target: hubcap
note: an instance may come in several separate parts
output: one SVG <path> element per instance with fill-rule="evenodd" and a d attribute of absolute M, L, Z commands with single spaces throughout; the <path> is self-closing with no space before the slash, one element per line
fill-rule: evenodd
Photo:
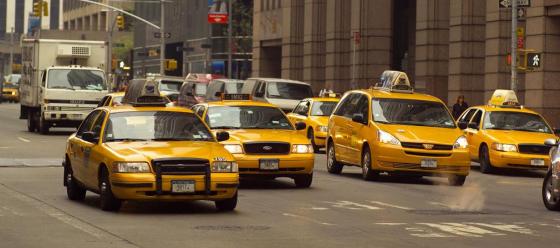
<path fill-rule="evenodd" d="M 70 184 L 72 181 L 72 175 L 69 173 L 68 172 L 66 178 L 67 184 Z"/>
<path fill-rule="evenodd" d="M 101 190 L 102 192 L 106 192 L 107 190 L 107 183 L 106 182 L 102 182 L 101 185 Z"/>
<path fill-rule="evenodd" d="M 327 161 L 327 165 L 329 168 L 332 167 L 332 166 L 334 162 L 334 149 L 330 146 L 329 145 L 328 152 Z"/>
<path fill-rule="evenodd" d="M 554 192 L 554 187 L 553 189 L 552 181 L 551 177 L 549 177 L 546 184 L 545 195 L 547 202 L 551 204 L 557 204 L 555 203 L 559 200 L 557 199 L 556 199 L 553 192 Z"/>
<path fill-rule="evenodd" d="M 365 153 L 363 158 L 363 162 L 362 169 L 364 174 L 366 174 L 369 170 L 370 158 L 368 153 Z"/>

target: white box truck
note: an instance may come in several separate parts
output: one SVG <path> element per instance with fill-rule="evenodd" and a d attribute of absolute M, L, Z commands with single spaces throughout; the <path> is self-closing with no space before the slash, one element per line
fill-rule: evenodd
<path fill-rule="evenodd" d="M 32 132 L 37 131 L 46 135 L 51 127 L 78 127 L 84 119 L 97 105 L 101 98 L 108 93 L 108 85 L 105 75 L 107 52 L 107 44 L 103 41 L 67 40 L 41 39 L 23 39 L 22 44 L 22 78 L 20 84 L 20 119 L 27 119 L 28 131 Z"/>

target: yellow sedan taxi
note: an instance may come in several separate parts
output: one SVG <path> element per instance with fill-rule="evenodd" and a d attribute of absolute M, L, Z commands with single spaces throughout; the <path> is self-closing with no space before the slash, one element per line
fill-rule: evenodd
<path fill-rule="evenodd" d="M 496 168 L 535 169 L 547 169 L 550 163 L 549 154 L 550 147 L 543 144 L 548 139 L 557 139 L 553 130 L 541 115 L 520 105 L 514 92 L 509 90 L 496 90 L 488 105 L 471 107 L 464 112 L 458 119 L 458 123 L 465 131 L 469 145 L 471 160 L 480 162 L 480 170 L 484 173 L 490 173 Z"/>
<path fill-rule="evenodd" d="M 122 100 L 125 94 L 125 92 L 113 92 L 115 93 L 110 93 L 101 99 L 98 105 L 98 107 L 109 107 L 118 106 L 122 105 Z"/>
<path fill-rule="evenodd" d="M 76 133 L 69 137 L 64 160 L 64 181 L 69 199 L 79 201 L 84 199 L 86 190 L 100 194 L 100 205 L 103 210 L 114 211 L 119 209 L 123 201 L 179 201 L 202 200 L 214 201 L 218 210 L 231 211 L 237 206 L 237 190 L 239 182 L 238 168 L 234 158 L 218 141 L 227 140 L 229 136 L 227 132 L 216 133 L 216 138 L 201 119 L 190 110 L 182 108 L 166 107 L 163 99 L 156 104 L 149 103 L 160 96 L 158 92 L 152 96 L 139 98 L 130 105 L 97 108 L 87 116 Z M 154 88 L 146 89 L 152 93 Z"/>
<path fill-rule="evenodd" d="M 322 97 L 308 98 L 301 101 L 292 112 L 287 115 L 292 123 L 303 122 L 307 125 L 307 129 L 302 131 L 308 138 L 313 146 L 314 152 L 319 152 L 319 149 L 325 147 L 327 134 L 328 123 L 329 117 L 336 106 L 340 99 L 335 95 L 330 96 L 326 95 Z"/>
<path fill-rule="evenodd" d="M 344 165 L 358 166 L 362 168 L 362 177 L 366 180 L 376 179 L 381 172 L 407 175 L 415 177 L 428 176 L 440 176 L 447 177 L 450 184 L 456 186 L 463 185 L 470 170 L 469 154 L 467 141 L 462 132 L 456 125 L 447 107 L 442 101 L 435 97 L 414 92 L 405 73 L 396 71 L 387 71 L 382 74 L 382 80 L 379 86 L 371 89 L 350 91 L 345 94 L 330 117 L 327 141 L 327 168 L 330 173 L 337 174 L 341 173 Z"/>
<path fill-rule="evenodd" d="M 313 149 L 308 139 L 297 131 L 305 129 L 305 123 L 292 124 L 281 109 L 271 104 L 247 100 L 224 100 L 214 102 L 204 103 L 193 106 L 193 110 L 201 116 L 215 133 L 226 130 L 230 133 L 230 140 L 222 142 L 225 148 L 232 153 L 239 165 L 239 172 L 241 177 L 271 178 L 286 177 L 293 179 L 297 187 L 306 188 L 311 186 L 313 177 L 314 159 Z M 247 97 L 248 95 L 241 95 Z"/>

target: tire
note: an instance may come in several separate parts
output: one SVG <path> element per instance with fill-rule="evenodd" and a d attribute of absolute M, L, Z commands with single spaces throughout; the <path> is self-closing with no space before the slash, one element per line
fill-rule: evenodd
<path fill-rule="evenodd" d="M 83 201 L 85 198 L 86 194 L 86 190 L 80 186 L 76 180 L 73 175 L 73 172 L 71 166 L 68 161 L 65 162 L 64 173 L 65 183 L 67 194 L 68 199 L 72 200 L 73 201 Z"/>
<path fill-rule="evenodd" d="M 215 201 L 215 207 L 216 207 L 218 211 L 224 212 L 228 212 L 232 211 L 236 208 L 238 200 L 238 196 L 237 191 L 234 196 L 231 198 L 223 200 Z"/>
<path fill-rule="evenodd" d="M 545 206 L 548 210 L 555 211 L 560 211 L 560 198 L 558 197 L 554 197 L 553 190 L 552 180 L 552 176 L 551 172 L 548 172 L 543 182 L 542 191 L 542 196 L 543 202 Z"/>
<path fill-rule="evenodd" d="M 486 145 L 482 145 L 482 146 L 480 149 L 479 159 L 480 163 L 480 171 L 485 174 L 491 173 L 494 171 L 494 167 L 491 164 L 489 156 L 489 151 L 487 146 Z"/>
<path fill-rule="evenodd" d="M 30 109 L 27 114 L 27 130 L 30 132 L 35 132 L 36 128 L 37 129 L 35 120 L 34 118 L 33 113 Z"/>
<path fill-rule="evenodd" d="M 342 172 L 343 166 L 340 162 L 336 161 L 336 157 L 334 145 L 332 141 L 328 143 L 327 148 L 327 171 L 332 174 L 339 174 Z"/>
<path fill-rule="evenodd" d="M 365 147 L 363 151 L 362 152 L 361 166 L 362 170 L 362 178 L 367 181 L 375 180 L 378 176 L 379 178 L 379 173 L 376 171 L 372 169 L 371 162 L 371 153 L 369 147 Z"/>
<path fill-rule="evenodd" d="M 42 116 L 39 116 L 39 124 L 38 126 L 40 134 L 41 134 L 45 135 L 49 133 L 50 125 Z"/>
<path fill-rule="evenodd" d="M 297 188 L 308 188 L 311 186 L 313 179 L 313 173 L 305 175 L 294 177 L 294 182 Z"/>
<path fill-rule="evenodd" d="M 100 198 L 100 208 L 104 211 L 118 211 L 122 205 L 122 201 L 118 199 L 113 195 L 110 182 L 109 179 L 109 175 L 106 169 L 104 168 L 103 168 L 101 173 L 101 177 L 99 182 Z"/>
<path fill-rule="evenodd" d="M 466 176 L 455 175 L 452 175 L 448 176 L 448 182 L 450 186 L 463 186 L 466 180 Z"/>
<path fill-rule="evenodd" d="M 320 153 L 319 148 L 320 150 L 320 147 L 316 145 L 314 139 L 315 141 L 314 131 L 310 128 L 308 132 L 308 135 L 307 136 L 311 143 L 314 151 L 314 153 Z"/>

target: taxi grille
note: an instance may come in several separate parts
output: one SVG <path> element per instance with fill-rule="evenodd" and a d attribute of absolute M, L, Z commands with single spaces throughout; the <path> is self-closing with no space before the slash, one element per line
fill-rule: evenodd
<path fill-rule="evenodd" d="M 289 143 L 279 142 L 252 142 L 250 143 L 244 143 L 244 149 L 246 154 L 289 154 L 290 150 L 290 145 Z"/>
<path fill-rule="evenodd" d="M 529 154 L 533 154 L 548 155 L 549 153 L 550 147 L 544 145 L 532 144 L 520 144 L 519 146 L 518 144 L 519 152 L 522 153 Z"/>
<path fill-rule="evenodd" d="M 452 150 L 454 146 L 450 145 L 435 144 L 431 144 L 429 145 L 433 145 L 434 146 L 430 149 L 426 149 L 424 146 L 424 144 L 428 144 L 429 143 L 419 143 L 405 142 L 401 142 L 402 147 L 405 148 L 423 149 L 428 150 Z"/>
<path fill-rule="evenodd" d="M 164 193 L 162 189 L 162 175 L 204 175 L 205 186 L 205 190 L 206 194 L 210 194 L 210 183 L 211 174 L 209 161 L 204 159 L 192 159 L 188 158 L 184 159 L 179 158 L 175 159 L 156 159 L 152 160 L 152 166 L 155 172 L 156 176 L 156 194 L 160 195 Z"/>

